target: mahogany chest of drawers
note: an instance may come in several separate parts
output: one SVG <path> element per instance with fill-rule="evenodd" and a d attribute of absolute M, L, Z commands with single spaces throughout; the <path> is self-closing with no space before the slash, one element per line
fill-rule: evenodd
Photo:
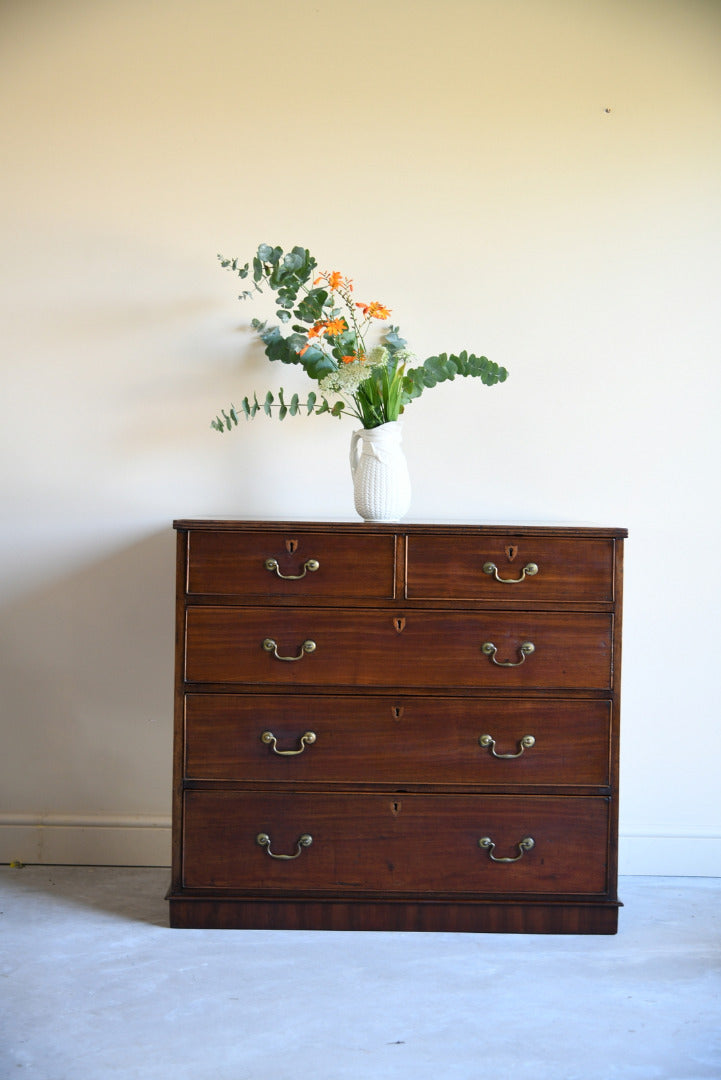
<path fill-rule="evenodd" d="M 556 527 L 287 523 L 178 520 L 176 676 L 172 882 L 169 895 L 171 925 L 179 927 L 584 933 L 614 933 L 617 927 L 618 751 L 623 530 Z"/>

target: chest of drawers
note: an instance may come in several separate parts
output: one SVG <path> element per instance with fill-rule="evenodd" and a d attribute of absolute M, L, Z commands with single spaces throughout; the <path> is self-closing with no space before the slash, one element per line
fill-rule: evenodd
<path fill-rule="evenodd" d="M 625 530 L 581 528 L 178 521 L 173 843 L 173 874 L 169 897 L 171 925 L 177 927 L 615 933 L 619 903 L 616 891 L 622 558 Z"/>

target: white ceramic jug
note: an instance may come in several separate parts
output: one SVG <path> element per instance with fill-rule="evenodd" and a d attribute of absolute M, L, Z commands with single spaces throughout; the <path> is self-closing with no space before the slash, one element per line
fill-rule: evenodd
<path fill-rule="evenodd" d="M 398 521 L 408 512 L 411 498 L 410 480 L 407 464 L 401 443 L 402 430 L 400 421 L 393 421 L 371 429 L 360 429 L 352 433 L 350 457 L 351 470 L 354 484 L 354 502 L 356 511 L 365 521 Z"/>

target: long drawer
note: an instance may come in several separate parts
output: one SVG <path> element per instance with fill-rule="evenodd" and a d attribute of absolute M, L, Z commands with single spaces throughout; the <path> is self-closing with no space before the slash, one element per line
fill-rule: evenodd
<path fill-rule="evenodd" d="M 488 612 L 420 611 L 416 609 L 394 612 L 387 610 L 304 608 L 248 608 L 198 605 L 186 610 L 185 680 L 189 682 L 239 683 L 272 686 L 296 685 L 404 687 L 575 688 L 608 689 L 612 687 L 612 616 L 604 613 Z"/>
<path fill-rule="evenodd" d="M 182 884 L 189 889 L 271 890 L 299 894 L 309 892 L 459 895 L 603 894 L 608 887 L 606 858 L 609 822 L 608 801 L 601 797 L 352 794 L 286 795 L 272 791 L 252 792 L 190 790 L 184 795 Z"/>
<path fill-rule="evenodd" d="M 447 786 L 501 785 L 507 788 L 553 785 L 606 787 L 609 783 L 609 735 L 612 701 L 595 699 L 504 698 L 495 700 L 453 697 L 300 695 L 216 694 L 201 693 L 185 695 L 185 777 L 191 781 L 218 780 L 279 784 L 316 783 L 346 783 L 402 786 L 419 784 Z"/>

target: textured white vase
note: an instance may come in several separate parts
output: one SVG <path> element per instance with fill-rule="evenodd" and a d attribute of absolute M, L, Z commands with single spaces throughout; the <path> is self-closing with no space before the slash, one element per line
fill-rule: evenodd
<path fill-rule="evenodd" d="M 366 521 L 392 522 L 400 520 L 408 511 L 411 498 L 410 479 L 402 444 L 402 430 L 400 421 L 393 421 L 372 429 L 361 429 L 352 433 L 350 461 L 354 487 L 354 502 L 357 513 Z"/>

